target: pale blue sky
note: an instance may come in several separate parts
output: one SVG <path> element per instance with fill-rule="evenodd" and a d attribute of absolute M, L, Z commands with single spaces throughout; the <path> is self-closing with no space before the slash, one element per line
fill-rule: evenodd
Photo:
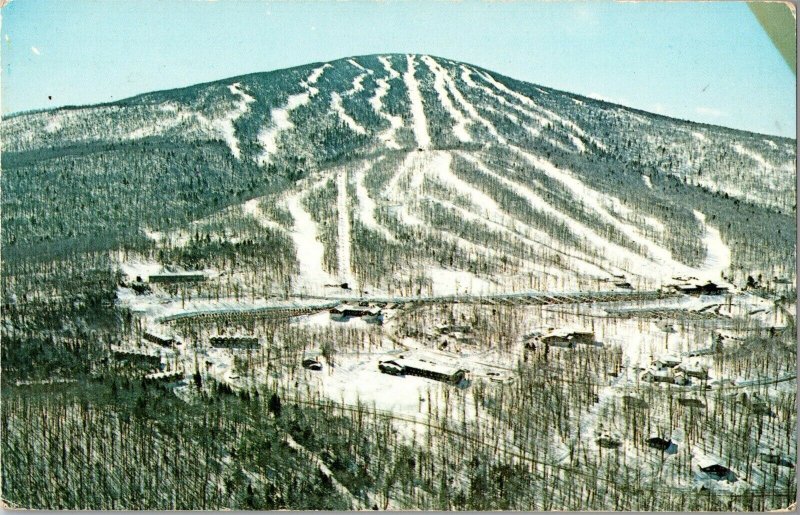
<path fill-rule="evenodd" d="M 472 63 L 515 78 L 681 118 L 795 138 L 795 77 L 744 3 L 725 2 L 667 3 L 536 2 L 530 1 L 492 2 L 465 0 L 460 2 L 404 1 L 297 2 L 161 0 L 15 0 L 2 11 L 2 109 L 4 113 L 52 106 L 104 102 L 158 89 L 167 89 L 236 75 L 358 55 L 389 52 L 426 53 Z"/>

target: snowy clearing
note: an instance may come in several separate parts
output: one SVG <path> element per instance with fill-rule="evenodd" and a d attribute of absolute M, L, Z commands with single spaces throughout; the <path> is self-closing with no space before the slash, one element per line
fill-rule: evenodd
<path fill-rule="evenodd" d="M 263 227 L 283 231 L 287 231 L 284 227 L 268 217 L 261 209 L 260 204 L 263 198 L 254 198 L 241 205 L 244 214 L 252 217 Z"/>
<path fill-rule="evenodd" d="M 295 221 L 291 233 L 295 246 L 297 259 L 299 266 L 298 287 L 307 293 L 313 293 L 324 291 L 324 284 L 335 284 L 336 280 L 324 270 L 324 245 L 318 238 L 317 226 L 311 216 L 302 205 L 302 200 L 305 193 L 301 192 L 286 198 L 286 206 Z M 319 182 L 316 186 L 323 184 Z"/>
<path fill-rule="evenodd" d="M 722 239 L 719 230 L 707 224 L 705 214 L 697 210 L 693 210 L 694 215 L 704 228 L 705 232 L 703 239 L 706 249 L 706 257 L 700 268 L 700 272 L 712 280 L 718 280 L 722 272 L 726 271 L 731 266 L 731 250 Z"/>

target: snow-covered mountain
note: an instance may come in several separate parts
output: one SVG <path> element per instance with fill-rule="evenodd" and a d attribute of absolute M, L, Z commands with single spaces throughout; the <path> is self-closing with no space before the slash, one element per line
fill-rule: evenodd
<path fill-rule="evenodd" d="M 18 114 L 3 120 L 3 247 L 8 257 L 134 246 L 163 264 L 186 268 L 228 269 L 242 284 L 266 266 L 273 286 L 288 279 L 293 292 L 315 293 L 342 282 L 377 292 L 431 293 L 596 288 L 620 273 L 637 286 L 655 286 L 676 275 L 743 281 L 749 275 L 793 277 L 795 258 L 795 141 L 672 119 L 511 79 L 475 66 L 429 55 L 368 55 L 239 77 L 175 90 L 150 93 L 110 104 Z"/>

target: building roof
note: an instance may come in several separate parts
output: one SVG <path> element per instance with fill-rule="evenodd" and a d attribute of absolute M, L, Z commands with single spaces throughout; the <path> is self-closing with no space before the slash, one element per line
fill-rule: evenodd
<path fill-rule="evenodd" d="M 381 312 L 381 308 L 374 306 L 361 306 L 353 304 L 348 304 L 344 303 L 332 308 L 332 311 L 338 311 L 342 312 L 346 310 L 350 310 L 354 311 L 363 312 L 370 314 L 378 314 Z"/>
<path fill-rule="evenodd" d="M 396 358 L 390 361 L 404 367 L 418 369 L 449 376 L 454 375 L 460 371 L 466 372 L 466 370 L 454 363 L 448 363 L 434 360 L 427 357 L 405 356 Z"/>

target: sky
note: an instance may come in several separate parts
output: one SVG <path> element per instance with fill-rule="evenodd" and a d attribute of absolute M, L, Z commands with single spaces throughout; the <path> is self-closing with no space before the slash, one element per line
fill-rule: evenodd
<path fill-rule="evenodd" d="M 1 11 L 2 113 L 68 105 L 92 104 L 124 98 L 149 91 L 173 88 L 255 72 L 373 53 L 423 53 L 471 63 L 517 79 L 683 119 L 795 138 L 796 132 L 796 78 L 744 2 L 562 2 L 461 0 L 457 1 L 316 1 L 274 2 L 238 0 L 14 0 Z"/>

